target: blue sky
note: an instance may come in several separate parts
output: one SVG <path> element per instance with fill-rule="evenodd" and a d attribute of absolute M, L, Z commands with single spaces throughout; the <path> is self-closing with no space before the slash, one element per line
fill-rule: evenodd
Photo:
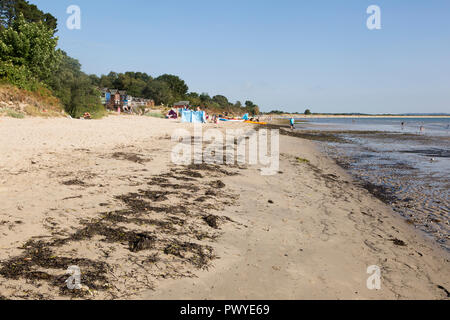
<path fill-rule="evenodd" d="M 156 76 L 164 73 L 177 74 L 186 81 L 192 91 L 226 95 L 232 101 L 249 99 L 260 105 L 262 110 L 280 109 L 303 112 L 307 107 L 316 112 L 402 113 L 411 112 L 450 112 L 450 1 L 446 0 L 348 0 L 342 1 L 326 0 L 239 0 L 220 1 L 216 0 L 130 0 L 126 1 L 108 0 L 30 0 L 40 8 L 56 16 L 59 21 L 59 46 L 82 63 L 84 72 L 104 75 L 110 72 L 141 71 Z M 374 4 L 381 8 L 382 30 L 370 30 L 366 27 L 367 7 Z M 78 5 L 82 12 L 81 30 L 66 29 L 67 7 L 73 4 Z"/>

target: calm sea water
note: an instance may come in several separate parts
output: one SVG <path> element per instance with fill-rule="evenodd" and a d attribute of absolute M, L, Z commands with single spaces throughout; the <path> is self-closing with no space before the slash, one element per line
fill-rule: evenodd
<path fill-rule="evenodd" d="M 307 122 L 309 126 L 305 125 L 306 128 L 310 127 L 315 129 L 320 128 L 324 130 L 358 130 L 383 131 L 403 133 L 419 133 L 428 135 L 449 136 L 450 134 L 450 118 L 396 118 L 391 117 L 387 118 L 357 118 L 359 119 L 344 118 L 312 119 Z M 421 127 L 423 128 L 421 132 Z"/>
<path fill-rule="evenodd" d="M 396 211 L 412 223 L 432 237 L 446 249 L 450 251 L 450 204 L 449 200 L 450 180 L 450 118 L 390 118 L 360 119 L 341 118 L 337 119 L 312 119 L 305 123 L 300 123 L 296 125 L 297 130 L 321 130 L 331 131 L 348 142 L 342 143 L 323 143 L 324 150 L 352 173 L 357 179 L 381 187 L 393 196 L 391 204 Z"/>

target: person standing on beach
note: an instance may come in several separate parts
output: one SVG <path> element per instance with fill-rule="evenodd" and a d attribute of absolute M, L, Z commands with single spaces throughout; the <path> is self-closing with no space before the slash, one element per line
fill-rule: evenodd
<path fill-rule="evenodd" d="M 290 121 L 291 130 L 294 130 L 295 128 L 295 119 L 293 118 L 291 118 Z"/>
<path fill-rule="evenodd" d="M 214 122 L 216 126 L 217 128 L 219 124 L 219 116 L 215 115 L 214 115 Z"/>

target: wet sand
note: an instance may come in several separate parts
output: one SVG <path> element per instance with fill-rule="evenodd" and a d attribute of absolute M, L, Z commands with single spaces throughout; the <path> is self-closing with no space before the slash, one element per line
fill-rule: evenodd
<path fill-rule="evenodd" d="M 394 214 L 390 208 L 357 184 L 331 160 L 320 153 L 313 142 L 289 136 L 281 136 L 281 172 L 274 176 L 262 176 L 256 166 L 174 166 L 170 161 L 171 143 L 170 136 L 175 129 L 189 126 L 165 120 L 140 117 L 110 117 L 99 121 L 59 119 L 0 119 L 0 234 L 0 297 L 11 299 L 131 299 L 397 299 L 446 299 L 450 285 L 449 255 Z M 67 268 L 72 265 L 80 266 L 83 290 L 68 290 L 65 284 Z M 367 266 L 378 265 L 382 273 L 382 290 L 367 290 Z"/>
<path fill-rule="evenodd" d="M 450 221 L 449 184 L 450 166 L 449 155 L 450 137 L 444 135 L 403 133 L 403 132 L 343 130 L 335 131 L 325 126 L 323 131 L 305 130 L 301 125 L 298 134 L 304 137 L 308 135 L 318 138 L 322 136 L 328 138 L 320 140 L 321 151 L 331 157 L 376 197 L 393 207 L 395 211 L 418 229 L 423 231 L 445 249 L 450 250 L 449 242 L 450 236 Z"/>

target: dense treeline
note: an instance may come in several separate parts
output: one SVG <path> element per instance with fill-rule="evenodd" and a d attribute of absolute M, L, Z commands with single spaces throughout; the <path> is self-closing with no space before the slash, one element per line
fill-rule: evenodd
<path fill-rule="evenodd" d="M 10 83 L 20 88 L 32 91 L 39 91 L 59 98 L 66 112 L 75 117 L 81 116 L 84 112 L 89 111 L 95 117 L 102 117 L 106 112 L 100 102 L 100 93 L 96 88 L 89 76 L 82 72 L 80 63 L 61 50 L 57 49 L 58 38 L 55 34 L 57 30 L 57 19 L 48 13 L 44 13 L 35 6 L 24 0 L 0 0 L 0 81 Z"/>
<path fill-rule="evenodd" d="M 31 22 L 43 22 L 51 31 L 52 29 L 54 34 L 57 30 L 57 19 L 49 13 L 45 13 L 38 9 L 35 5 L 31 4 L 24 0 L 0 0 L 0 29 L 5 29 L 12 25 L 15 19 L 21 14 L 23 15 L 26 21 Z"/>
<path fill-rule="evenodd" d="M 24 0 L 0 0 L 0 81 L 9 83 L 26 90 L 48 92 L 59 98 L 66 112 L 75 117 L 79 117 L 88 110 L 94 117 L 101 117 L 107 112 L 101 104 L 99 88 L 112 88 L 127 91 L 129 95 L 142 98 L 153 99 L 158 106 L 162 104 L 169 106 L 178 101 L 187 100 L 194 106 L 199 106 L 215 112 L 241 113 L 248 112 L 252 114 L 259 114 L 259 108 L 251 101 L 246 101 L 243 106 L 241 102 L 231 103 L 224 95 L 218 95 L 211 97 L 205 93 L 190 92 L 187 84 L 177 76 L 165 74 L 155 78 L 143 72 L 110 73 L 99 77 L 95 75 L 88 75 L 82 72 L 80 63 L 75 59 L 70 57 L 63 51 L 57 48 L 58 39 L 55 35 L 57 28 L 57 19 L 48 13 L 44 13 L 35 6 Z"/>
<path fill-rule="evenodd" d="M 259 107 L 251 101 L 246 101 L 244 106 L 241 102 L 231 103 L 224 95 L 218 95 L 211 97 L 206 93 L 201 94 L 193 92 L 189 92 L 189 88 L 185 81 L 174 75 L 165 74 L 155 78 L 145 73 L 139 72 L 129 72 L 121 73 L 111 72 L 107 75 L 103 75 L 99 77 L 95 75 L 90 76 L 92 81 L 100 88 L 113 88 L 122 90 L 126 90 L 129 95 L 142 98 L 153 99 L 157 105 L 171 105 L 176 102 L 181 101 L 189 101 L 192 106 L 199 106 L 210 110 L 219 112 L 240 113 L 247 112 L 253 114 L 259 114 Z"/>

